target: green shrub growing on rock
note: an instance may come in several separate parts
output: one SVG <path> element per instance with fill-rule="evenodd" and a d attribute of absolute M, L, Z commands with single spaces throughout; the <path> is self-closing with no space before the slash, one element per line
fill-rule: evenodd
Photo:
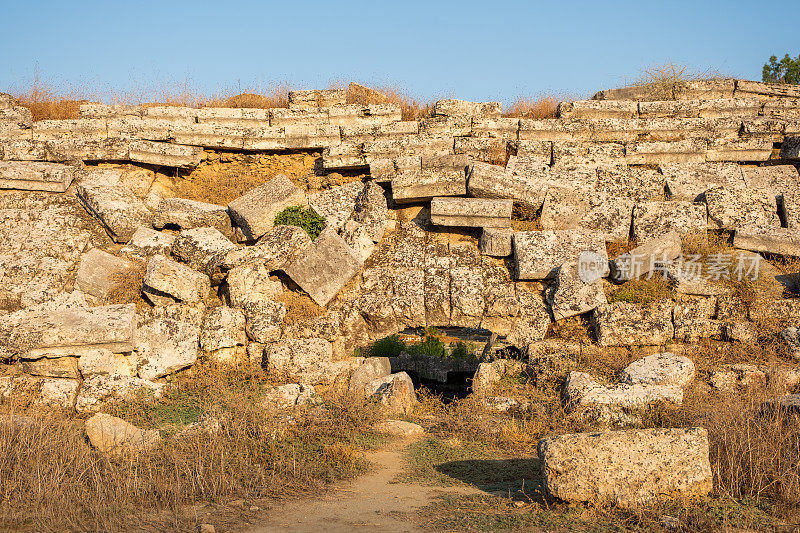
<path fill-rule="evenodd" d="M 316 213 L 311 207 L 305 208 L 301 206 L 293 206 L 285 209 L 276 215 L 274 222 L 275 225 L 288 225 L 297 226 L 305 230 L 312 240 L 318 236 L 326 226 L 325 218 Z"/>

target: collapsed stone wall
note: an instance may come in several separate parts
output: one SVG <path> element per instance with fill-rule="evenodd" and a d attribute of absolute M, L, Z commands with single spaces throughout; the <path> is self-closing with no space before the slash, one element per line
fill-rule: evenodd
<path fill-rule="evenodd" d="M 625 261 L 636 255 L 670 261 L 681 256 L 681 237 L 710 229 L 733 232 L 733 245 L 744 252 L 798 256 L 797 162 L 800 158 L 800 94 L 793 88 L 735 80 L 686 83 L 659 101 L 638 87 L 602 92 L 592 100 L 561 103 L 556 119 L 503 118 L 499 104 L 443 100 L 435 103 L 431 118 L 404 122 L 398 104 L 346 104 L 346 91 L 291 91 L 288 109 L 205 109 L 85 104 L 78 120 L 31 122 L 30 112 L 0 94 L 0 188 L 22 190 L 4 195 L 0 230 L 8 311 L 0 317 L 3 357 L 24 372 L 0 378 L 0 396 L 28 390 L 45 402 L 92 411 L 108 398 L 144 388 L 159 391 L 163 377 L 194 364 L 200 352 L 221 362 L 251 361 L 277 378 L 312 384 L 340 382 L 363 363 L 351 350 L 408 327 L 449 326 L 487 329 L 521 348 L 544 339 L 552 322 L 578 315 L 590 316 L 599 346 L 661 345 L 707 337 L 741 341 L 754 336 L 752 320 L 722 283 L 690 279 L 653 261 L 644 270 L 666 269 L 679 299 L 646 304 L 607 301 L 603 287 L 610 275 L 627 280 Z M 272 179 L 224 206 L 172 197 L 160 190 L 137 188 L 129 170 L 100 167 L 96 163 L 125 163 L 191 170 L 213 151 L 288 152 L 321 149 L 323 170 L 368 172 L 366 179 L 318 191 L 305 191 L 284 176 Z M 327 229 L 313 242 L 301 229 L 272 223 L 284 207 L 308 204 L 327 219 Z M 136 268 L 146 270 L 140 290 L 149 305 L 109 304 L 110 291 Z M 781 275 L 765 267 L 774 287 L 769 313 L 794 321 L 800 320 L 800 299 L 782 299 Z M 315 317 L 289 317 L 285 294 L 299 288 L 321 307 Z M 515 206 L 537 213 L 541 230 L 514 231 L 511 218 Z M 641 246 L 626 256 L 608 259 L 607 244 L 631 238 Z M 579 257 L 601 266 L 595 278 L 585 279 Z M 96 230 L 102 226 L 112 243 Z"/>

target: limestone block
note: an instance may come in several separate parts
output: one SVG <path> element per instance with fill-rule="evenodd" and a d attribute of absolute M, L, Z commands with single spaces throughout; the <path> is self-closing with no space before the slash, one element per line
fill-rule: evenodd
<path fill-rule="evenodd" d="M 75 285 L 78 290 L 102 300 L 106 299 L 113 290 L 123 281 L 125 276 L 130 276 L 132 271 L 136 266 L 134 262 L 120 258 L 96 248 L 93 248 L 83 255 L 76 276 Z"/>
<path fill-rule="evenodd" d="M 360 181 L 355 181 L 347 184 L 335 187 L 308 196 L 308 202 L 310 206 L 316 213 L 325 218 L 326 228 L 333 228 L 338 231 L 342 228 L 347 220 L 352 216 L 355 209 L 357 199 L 364 189 L 364 184 Z"/>
<path fill-rule="evenodd" d="M 800 236 L 795 229 L 772 227 L 765 227 L 761 228 L 752 226 L 739 228 L 735 231 L 733 244 L 735 248 L 757 252 L 763 252 L 787 256 L 800 257 Z"/>
<path fill-rule="evenodd" d="M 625 144 L 625 160 L 629 165 L 640 164 L 681 163 L 698 163 L 706 161 L 707 146 L 705 140 L 695 139 L 674 141 L 648 141 Z"/>
<path fill-rule="evenodd" d="M 333 381 L 334 376 L 332 372 L 336 367 L 332 365 L 332 348 L 331 343 L 323 339 L 314 338 L 300 339 L 285 338 L 268 346 L 264 354 L 264 361 L 268 373 L 280 378 L 312 384 L 329 383 Z"/>
<path fill-rule="evenodd" d="M 346 283 L 350 281 L 359 271 L 362 264 L 344 240 L 332 231 L 324 231 L 311 245 L 304 249 L 294 261 L 285 268 L 286 274 L 305 291 L 321 306 L 326 306 Z"/>
<path fill-rule="evenodd" d="M 549 187 L 545 196 L 540 217 L 542 228 L 548 230 L 583 229 L 601 232 L 607 241 L 618 241 L 628 238 L 634 201 L 628 198 L 614 197 L 603 194 L 587 194 L 562 187 Z"/>
<path fill-rule="evenodd" d="M 315 388 L 312 385 L 291 383 L 277 386 L 267 390 L 261 400 L 262 407 L 276 407 L 280 409 L 293 409 L 317 401 Z"/>
<path fill-rule="evenodd" d="M 577 139 L 589 139 L 591 135 L 590 126 L 586 121 L 567 119 L 521 119 L 519 122 L 519 128 L 518 137 L 520 141 L 525 140 L 549 141 L 553 142 L 562 141 L 573 141 Z"/>
<path fill-rule="evenodd" d="M 198 123 L 206 123 L 235 126 L 269 126 L 272 113 L 271 109 L 245 108 L 222 108 L 211 107 L 197 109 L 195 113 Z"/>
<path fill-rule="evenodd" d="M 361 365 L 354 370 L 349 379 L 348 391 L 352 394 L 363 396 L 367 395 L 366 387 L 372 380 L 383 378 L 391 374 L 391 365 L 388 357 L 367 357 Z"/>
<path fill-rule="evenodd" d="M 581 252 L 588 251 L 593 251 L 607 260 L 605 241 L 601 233 L 584 230 L 547 230 L 541 231 L 515 232 L 513 240 L 513 246 L 516 265 L 516 280 L 540 280 L 550 278 L 556 275 L 558 266 L 567 261 L 576 261 Z"/>
<path fill-rule="evenodd" d="M 463 137 L 456 137 L 454 143 L 454 153 L 467 156 L 470 160 L 491 163 L 504 161 L 508 156 L 508 151 L 509 141 L 504 139 L 500 139 L 485 137 Z M 471 120 L 469 128 L 471 132 Z"/>
<path fill-rule="evenodd" d="M 161 394 L 164 384 L 157 384 L 144 379 L 116 374 L 96 374 L 84 379 L 79 391 L 75 405 L 75 409 L 79 413 L 95 412 L 101 409 L 105 402 L 112 400 L 127 399 L 132 399 L 140 393 L 149 393 L 158 398 Z"/>
<path fill-rule="evenodd" d="M 800 98 L 800 90 L 797 86 L 793 85 L 770 83 L 766 83 L 737 79 L 735 83 L 735 95 L 754 95 L 758 97 L 780 97 Z"/>
<path fill-rule="evenodd" d="M 713 487 L 713 478 L 709 457 L 709 445 L 707 431 L 701 428 L 670 428 L 570 434 L 541 439 L 538 449 L 546 491 L 552 496 L 566 501 L 587 501 L 612 503 L 626 507 L 635 507 L 660 498 L 673 498 L 709 495 Z"/>
<path fill-rule="evenodd" d="M 713 315 L 715 302 L 710 298 L 705 298 L 699 301 L 683 301 L 674 307 L 673 314 L 673 321 L 675 332 L 675 340 L 682 342 L 696 342 L 702 338 L 724 339 L 726 322 L 719 320 L 715 320 L 710 317 Z"/>
<path fill-rule="evenodd" d="M 399 136 L 376 139 L 363 144 L 363 151 L 369 162 L 377 158 L 395 157 L 421 155 L 425 154 L 431 156 L 454 154 L 454 139 L 452 135 L 430 134 L 420 135 Z"/>
<path fill-rule="evenodd" d="M 520 176 L 516 176 L 502 167 L 485 163 L 475 162 L 467 170 L 467 189 L 470 195 L 479 198 L 507 198 L 523 203 L 534 209 L 541 207 L 547 187 L 540 181 L 527 179 Z"/>
<path fill-rule="evenodd" d="M 392 188 L 392 197 L 396 203 L 426 202 L 437 196 L 463 196 L 467 193 L 465 169 L 439 168 L 431 168 L 418 171 L 406 171 L 397 173 L 391 180 Z"/>
<path fill-rule="evenodd" d="M 115 242 L 127 242 L 141 225 L 149 228 L 152 224 L 153 215 L 140 200 L 126 187 L 120 183 L 121 176 L 120 172 L 109 170 L 98 170 L 90 172 L 77 187 L 77 195 L 90 212 L 100 220 Z"/>
<path fill-rule="evenodd" d="M 37 403 L 51 407 L 66 409 L 72 409 L 75 404 L 79 387 L 79 382 L 74 379 L 67 379 L 47 378 L 42 380 L 38 396 L 36 399 Z"/>
<path fill-rule="evenodd" d="M 245 333 L 245 313 L 241 310 L 223 306 L 219 306 L 209 310 L 204 319 L 200 334 L 200 347 L 206 351 L 214 351 L 223 348 L 229 348 L 247 344 L 247 337 Z"/>
<path fill-rule="evenodd" d="M 773 142 L 771 138 L 735 138 L 724 136 L 722 137 L 713 137 L 708 140 L 708 149 L 706 155 L 706 161 L 765 161 L 771 158 Z"/>
<path fill-rule="evenodd" d="M 392 414 L 401 414 L 406 415 L 410 413 L 417 403 L 417 399 L 413 383 L 409 375 L 404 371 L 384 377 L 378 378 L 368 383 L 365 387 L 370 397 L 378 401 L 387 413 Z"/>
<path fill-rule="evenodd" d="M 30 320 L 24 320 L 26 311 L 21 311 L 23 319 L 17 323 L 3 340 L 4 345 L 13 349 L 23 358 L 36 359 L 43 357 L 59 357 L 80 355 L 88 350 L 99 348 L 106 348 L 116 353 L 131 351 L 133 347 L 133 333 L 135 326 L 135 304 L 122 304 L 96 307 L 92 308 L 80 307 L 67 308 L 45 312 L 29 311 Z"/>
<path fill-rule="evenodd" d="M 329 146 L 324 149 L 322 158 L 323 168 L 328 169 L 355 168 L 370 166 L 362 150 L 363 142 L 346 140 L 340 144 Z"/>
<path fill-rule="evenodd" d="M 494 228 L 488 227 L 483 229 L 480 243 L 480 247 L 482 254 L 494 257 L 506 257 L 512 254 L 512 240 L 514 232 L 511 228 Z"/>
<path fill-rule="evenodd" d="M 157 305 L 171 303 L 176 300 L 192 304 L 202 302 L 209 294 L 211 286 L 208 276 L 180 263 L 174 261 L 162 255 L 154 255 L 148 263 L 143 283 L 143 293 L 150 301 Z"/>
<path fill-rule="evenodd" d="M 171 319 L 155 319 L 137 328 L 135 347 L 139 377 L 148 380 L 164 376 L 193 365 L 197 360 L 200 331 L 199 327 L 190 323 Z"/>
<path fill-rule="evenodd" d="M 296 226 L 277 225 L 271 229 L 253 246 L 238 247 L 218 256 L 212 263 L 215 270 L 219 268 L 223 272 L 251 262 L 261 263 L 268 271 L 281 270 L 312 242 L 305 230 Z"/>
<path fill-rule="evenodd" d="M 285 175 L 279 175 L 268 182 L 252 190 L 233 201 L 227 206 L 234 224 L 240 228 L 248 240 L 256 240 L 273 228 L 275 216 L 286 207 L 305 204 L 305 196 L 302 190 L 297 187 Z"/>
<path fill-rule="evenodd" d="M 18 161 L 0 161 L 0 188 L 5 189 L 33 190 L 55 192 L 65 192 L 72 182 L 76 171 L 75 167 L 53 163 Z"/>
<path fill-rule="evenodd" d="M 470 135 L 472 130 L 472 116 L 433 116 L 427 118 L 421 119 L 419 123 L 419 132 L 425 134 L 436 134 L 457 136 L 456 141 Z"/>
<path fill-rule="evenodd" d="M 153 225 L 157 230 L 169 226 L 175 226 L 184 230 L 205 227 L 215 228 L 228 237 L 232 235 L 231 221 L 226 207 L 182 198 L 169 198 L 161 201 L 155 209 Z"/>
<path fill-rule="evenodd" d="M 248 338 L 255 342 L 267 344 L 278 340 L 281 335 L 283 321 L 286 315 L 286 309 L 284 303 L 277 303 L 266 299 L 259 301 L 249 302 L 244 306 L 244 310 L 246 322 L 245 331 Z"/>
<path fill-rule="evenodd" d="M 25 359 L 20 361 L 20 366 L 23 372 L 31 375 L 58 378 L 67 378 L 76 379 L 80 377 L 78 370 L 78 357 L 45 358 L 34 360 Z"/>
<path fill-rule="evenodd" d="M 640 118 L 698 118 L 700 115 L 700 100 L 656 100 L 654 101 L 642 101 L 638 102 L 638 111 Z"/>
<path fill-rule="evenodd" d="M 268 301 L 273 301 L 283 293 L 283 287 L 280 281 L 270 279 L 269 270 L 260 262 L 251 262 L 234 267 L 229 271 L 226 279 L 228 300 L 231 307 L 241 308 L 250 303 Z"/>
<path fill-rule="evenodd" d="M 611 262 L 612 277 L 615 281 L 622 282 L 647 276 L 658 271 L 665 272 L 668 266 L 682 254 L 682 244 L 679 232 L 671 231 L 648 240 L 626 253 L 621 254 Z"/>
<path fill-rule="evenodd" d="M 625 155 L 625 146 L 620 143 L 598 143 L 575 141 L 560 141 L 552 143 L 552 160 L 554 166 L 572 167 L 581 165 L 604 166 L 613 166 L 618 165 Z M 520 141 L 520 143 L 529 143 L 534 141 Z"/>
<path fill-rule="evenodd" d="M 495 138 L 514 141 L 518 140 L 519 124 L 519 119 L 513 118 L 482 118 L 474 117 L 472 123 L 472 135 L 476 137 L 482 137 Z"/>
<path fill-rule="evenodd" d="M 680 387 L 673 385 L 644 384 L 640 383 L 631 385 L 623 383 L 609 387 L 599 383 L 589 374 L 582 372 L 570 372 L 564 386 L 564 395 L 569 409 L 585 409 L 590 412 L 594 411 L 617 412 L 622 409 L 638 409 L 649 408 L 660 403 L 669 403 L 681 405 L 683 400 L 683 391 Z"/>
<path fill-rule="evenodd" d="M 115 354 L 109 350 L 105 349 L 99 349 L 86 352 L 79 359 L 76 367 L 85 380 L 94 375 L 112 375 L 132 377 L 136 374 L 136 369 L 131 366 L 136 358 L 121 354 Z"/>
<path fill-rule="evenodd" d="M 323 125 L 311 126 L 304 124 L 296 124 L 283 126 L 283 139 L 277 144 L 273 146 L 271 142 L 271 135 L 267 135 L 267 143 L 261 143 L 258 135 L 246 137 L 244 147 L 251 150 L 282 149 L 321 149 L 341 142 L 341 136 L 340 127 L 333 125 Z"/>
<path fill-rule="evenodd" d="M 182 145 L 196 146 L 211 149 L 231 149 L 240 150 L 244 149 L 245 139 L 247 135 L 253 136 L 251 129 L 234 126 L 211 124 L 183 123 L 176 123 L 171 126 L 169 133 L 172 142 Z M 276 129 L 276 134 L 280 133 L 279 129 Z"/>
<path fill-rule="evenodd" d="M 130 150 L 131 140 L 120 138 L 94 139 L 65 138 L 42 141 L 30 141 L 34 143 L 31 150 L 37 150 L 40 145 L 44 152 L 42 159 L 58 162 L 93 161 L 126 161 L 130 159 Z"/>
<path fill-rule="evenodd" d="M 434 103 L 433 114 L 439 116 L 446 116 L 455 117 L 462 116 L 489 117 L 499 118 L 501 114 L 501 102 L 472 102 L 454 99 L 446 99 L 440 100 Z"/>
<path fill-rule="evenodd" d="M 290 91 L 288 96 L 290 109 L 310 109 L 340 105 L 344 105 L 346 101 L 347 90 L 330 89 L 328 90 L 298 90 Z"/>
<path fill-rule="evenodd" d="M 638 115 L 637 102 L 624 100 L 577 100 L 569 102 L 560 102 L 558 105 L 558 116 L 561 118 L 584 119 L 603 118 L 634 118 Z"/>
<path fill-rule="evenodd" d="M 149 228 L 139 227 L 131 237 L 126 246 L 121 249 L 121 253 L 140 258 L 146 258 L 155 254 L 165 255 L 169 253 L 176 236 L 168 233 L 163 233 Z"/>
<path fill-rule="evenodd" d="M 506 340 L 509 344 L 520 348 L 525 347 L 532 342 L 543 340 L 551 323 L 551 316 L 543 299 L 541 287 L 538 283 L 522 282 L 516 282 L 515 286 L 517 298 L 520 304 L 519 314 L 513 322 L 511 329 L 506 336 Z"/>
<path fill-rule="evenodd" d="M 434 224 L 446 226 L 480 227 L 497 228 L 510 228 L 513 200 L 484 199 L 476 198 L 448 198 L 438 197 L 431 200 L 431 220 Z"/>
<path fill-rule="evenodd" d="M 86 421 L 85 425 L 87 437 L 94 448 L 103 453 L 118 455 L 145 451 L 156 446 L 161 439 L 158 430 L 144 430 L 130 424 L 119 418 L 103 413 L 99 413 L 94 415 Z"/>
<path fill-rule="evenodd" d="M 620 383 L 632 385 L 638 384 L 653 385 L 666 385 L 684 387 L 690 384 L 695 376 L 695 365 L 689 358 L 668 352 L 661 352 L 635 361 L 626 367 L 622 372 L 619 379 Z"/>
<path fill-rule="evenodd" d="M 559 267 L 550 301 L 553 317 L 556 321 L 588 312 L 601 305 L 608 304 L 603 287 L 603 277 L 608 276 L 608 261 L 606 256 L 601 256 L 593 252 L 582 253 L 578 261 L 567 261 Z"/>
<path fill-rule="evenodd" d="M 593 311 L 592 322 L 599 346 L 618 346 L 661 345 L 667 343 L 673 338 L 674 330 L 672 319 L 673 302 L 666 301 L 646 304 L 627 302 L 616 302 L 598 307 Z"/>
<path fill-rule="evenodd" d="M 713 224 L 722 229 L 731 230 L 741 227 L 776 227 L 780 226 L 775 195 L 764 191 L 744 189 L 733 189 L 725 187 L 715 187 L 705 191 L 705 197 L 708 207 L 709 224 Z"/>
<path fill-rule="evenodd" d="M 777 165 L 773 166 L 756 167 L 746 166 L 741 167 L 746 186 L 755 189 L 772 194 L 777 195 L 796 190 L 799 178 L 797 169 L 792 165 Z"/>
<path fill-rule="evenodd" d="M 450 270 L 450 305 L 451 309 L 450 320 L 451 324 L 462 327 L 478 328 L 485 309 L 484 286 L 483 274 L 479 267 L 457 267 Z"/>
<path fill-rule="evenodd" d="M 32 125 L 32 129 L 31 133 L 34 139 L 39 140 L 46 140 L 64 138 L 76 138 L 98 140 L 108 137 L 107 121 L 103 119 L 69 119 L 67 120 L 46 120 L 38 121 Z"/>
<path fill-rule="evenodd" d="M 203 158 L 204 153 L 202 148 L 194 146 L 187 146 L 175 144 L 140 140 L 141 141 L 132 141 L 129 146 L 129 156 L 131 161 L 148 164 L 172 167 L 187 168 L 192 168 L 197 166 Z"/>
<path fill-rule="evenodd" d="M 230 240 L 217 229 L 209 227 L 200 227 L 181 231 L 173 243 L 171 250 L 174 257 L 194 269 L 206 273 L 210 273 L 216 263 L 217 258 L 237 248 Z"/>
<path fill-rule="evenodd" d="M 674 231 L 682 235 L 695 231 L 705 231 L 707 224 L 707 213 L 703 204 L 680 201 L 673 201 L 669 202 L 646 202 L 636 205 L 633 210 L 633 237 L 640 242 Z"/>
<path fill-rule="evenodd" d="M 708 162 L 706 163 L 667 163 L 659 165 L 659 172 L 664 176 L 667 192 L 671 199 L 678 200 L 698 201 L 698 197 L 711 187 L 722 186 L 733 188 L 742 188 L 746 185 L 741 168 L 738 164 L 729 162 L 716 163 Z"/>

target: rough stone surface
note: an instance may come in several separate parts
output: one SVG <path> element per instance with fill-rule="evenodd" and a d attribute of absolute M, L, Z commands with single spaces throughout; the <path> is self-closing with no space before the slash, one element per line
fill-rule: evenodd
<path fill-rule="evenodd" d="M 370 357 L 365 359 L 364 363 L 360 367 L 356 368 L 350 377 L 348 389 L 350 393 L 362 396 L 367 394 L 366 386 L 371 382 L 376 379 L 382 378 L 391 374 L 392 368 L 389 359 L 385 357 Z"/>
<path fill-rule="evenodd" d="M 219 306 L 209 310 L 204 319 L 200 335 L 200 346 L 203 350 L 210 351 L 244 345 L 248 342 L 245 332 L 245 313 L 241 310 L 223 306 Z"/>
<path fill-rule="evenodd" d="M 619 381 L 630 385 L 640 384 L 671 385 L 683 387 L 691 383 L 695 375 L 695 366 L 689 358 L 668 352 L 662 352 L 638 360 L 632 363 L 622 371 Z"/>
<path fill-rule="evenodd" d="M 76 168 L 72 166 L 53 163 L 21 161 L 0 161 L 0 189 L 15 189 L 54 192 L 65 192 L 74 179 Z"/>
<path fill-rule="evenodd" d="M 208 276 L 196 271 L 185 265 L 176 262 L 162 255 L 155 255 L 149 260 L 144 279 L 143 294 L 156 305 L 179 301 L 190 303 L 202 302 L 209 294 L 211 286 Z"/>
<path fill-rule="evenodd" d="M 331 343 L 326 340 L 317 338 L 303 339 L 295 339 L 285 338 L 268 346 L 264 355 L 265 365 L 268 373 L 280 378 L 312 384 L 327 383 L 332 382 L 335 375 L 331 374 L 332 352 Z"/>
<path fill-rule="evenodd" d="M 673 338 L 674 330 L 672 319 L 673 304 L 669 302 L 658 302 L 650 304 L 645 304 L 626 302 L 616 302 L 600 306 L 595 309 L 592 316 L 592 322 L 598 343 L 602 346 L 657 345 L 665 344 Z"/>
<path fill-rule="evenodd" d="M 132 425 L 119 418 L 103 413 L 98 413 L 89 418 L 85 424 L 86 432 L 90 442 L 94 448 L 101 452 L 115 455 L 145 451 L 157 445 L 160 440 L 158 430 L 143 430 Z"/>
<path fill-rule="evenodd" d="M 175 226 L 183 230 L 204 227 L 211 227 L 215 228 L 225 235 L 232 236 L 231 220 L 226 207 L 198 201 L 180 198 L 169 198 L 161 201 L 155 209 L 153 224 L 155 228 L 162 229 L 168 226 Z"/>
<path fill-rule="evenodd" d="M 234 244 L 217 229 L 209 227 L 202 227 L 182 231 L 174 241 L 171 250 L 174 257 L 199 272 L 210 273 L 216 263 L 218 257 L 236 248 Z"/>
<path fill-rule="evenodd" d="M 724 187 L 716 187 L 705 191 L 705 197 L 708 208 L 709 223 L 714 224 L 721 229 L 731 230 L 741 227 L 780 227 L 775 195 L 757 190 L 739 189 L 732 189 Z"/>
<path fill-rule="evenodd" d="M 372 427 L 379 433 L 397 437 L 403 437 L 407 438 L 422 435 L 424 432 L 424 428 L 417 424 L 411 422 L 399 420 L 385 420 L 376 424 Z"/>
<path fill-rule="evenodd" d="M 273 301 L 283 293 L 283 287 L 280 281 L 271 279 L 267 268 L 261 262 L 253 262 L 238 266 L 229 271 L 226 279 L 227 295 L 230 306 L 241 308 L 248 304 L 267 301 Z"/>
<path fill-rule="evenodd" d="M 353 214 L 355 210 L 357 201 L 364 189 L 365 185 L 359 181 L 355 181 L 347 184 L 331 188 L 309 196 L 308 201 L 310 206 L 316 213 L 325 218 L 326 228 L 333 228 L 338 231 L 343 227 L 345 223 Z"/>
<path fill-rule="evenodd" d="M 454 226 L 500 228 L 510 228 L 513 203 L 511 200 L 503 200 L 468 198 L 433 198 L 431 202 L 431 220 L 434 224 L 446 226 Z"/>
<path fill-rule="evenodd" d="M 106 402 L 124 399 L 130 399 L 141 393 L 153 394 L 156 398 L 160 396 L 164 385 L 154 383 L 144 379 L 114 374 L 102 375 L 98 374 L 90 376 L 84 380 L 79 392 L 75 406 L 76 411 L 80 413 L 97 412 Z"/>
<path fill-rule="evenodd" d="M 78 184 L 76 191 L 78 196 L 89 211 L 101 221 L 114 241 L 124 243 L 128 241 L 139 227 L 143 226 L 148 227 L 152 225 L 153 215 L 142 202 L 131 191 L 120 182 L 121 176 L 119 172 L 111 170 L 95 170 Z"/>
<path fill-rule="evenodd" d="M 495 257 L 506 257 L 512 254 L 512 240 L 514 232 L 511 228 L 484 228 L 482 232 L 480 243 L 481 252 L 485 255 Z"/>
<path fill-rule="evenodd" d="M 124 281 L 126 276 L 130 276 L 135 267 L 135 263 L 115 256 L 94 247 L 83 255 L 77 273 L 75 283 L 76 288 L 84 293 L 104 301 L 110 294 L 115 289 Z"/>
<path fill-rule="evenodd" d="M 708 495 L 713 486 L 707 431 L 701 428 L 674 428 L 619 431 L 596 433 L 571 434 L 545 438 L 540 441 L 538 448 L 545 488 L 550 495 L 567 501 L 609 503 L 627 507 L 635 507 L 659 498 L 672 498 Z"/>
<path fill-rule="evenodd" d="M 305 194 L 284 175 L 279 175 L 268 182 L 250 191 L 241 197 L 231 202 L 228 206 L 229 213 L 236 226 L 240 228 L 247 240 L 256 240 L 273 228 L 275 216 L 285 208 L 306 203 Z"/>
<path fill-rule="evenodd" d="M 516 263 L 516 279 L 521 280 L 541 280 L 555 276 L 558 267 L 566 261 L 576 261 L 581 252 L 592 251 L 607 260 L 605 241 L 602 234 L 583 230 L 550 230 L 540 231 L 515 232 L 513 241 L 514 255 Z"/>
<path fill-rule="evenodd" d="M 550 304 L 555 321 L 588 312 L 607 302 L 603 286 L 603 277 L 607 276 L 609 271 L 607 258 L 593 252 L 581 254 L 580 260 L 566 262 L 559 268 L 555 283 L 551 289 Z"/>
<path fill-rule="evenodd" d="M 636 240 L 642 242 L 676 230 L 681 236 L 694 231 L 705 231 L 707 223 L 706 207 L 702 204 L 680 201 L 672 202 L 647 202 L 636 205 L 633 211 L 633 235 Z"/>
<path fill-rule="evenodd" d="M 546 191 L 546 185 L 537 180 L 529 180 L 523 177 L 515 175 L 501 166 L 475 162 L 467 170 L 468 181 L 467 186 L 470 195 L 479 198 L 506 198 L 525 204 L 534 210 L 539 209 L 542 205 Z"/>
<path fill-rule="evenodd" d="M 194 364 L 197 359 L 200 330 L 197 326 L 181 321 L 170 319 L 156 319 L 138 328 L 136 334 L 136 354 L 139 377 L 149 380 L 164 376 L 190 366 Z"/>
<path fill-rule="evenodd" d="M 276 341 L 280 338 L 282 330 L 281 326 L 286 315 L 286 309 L 284 304 L 265 299 L 257 302 L 246 303 L 244 307 L 246 322 L 245 330 L 248 338 L 255 342 L 262 343 L 268 343 Z"/>
<path fill-rule="evenodd" d="M 417 403 L 417 399 L 412 380 L 408 374 L 404 372 L 401 372 L 378 378 L 371 381 L 365 386 L 368 395 L 380 403 L 387 413 L 394 414 L 409 414 Z"/>
<path fill-rule="evenodd" d="M 682 242 L 678 232 L 672 231 L 646 241 L 628 252 L 620 255 L 611 262 L 612 276 L 614 280 L 622 282 L 645 277 L 658 271 L 665 272 L 671 262 L 677 259 L 682 254 Z"/>

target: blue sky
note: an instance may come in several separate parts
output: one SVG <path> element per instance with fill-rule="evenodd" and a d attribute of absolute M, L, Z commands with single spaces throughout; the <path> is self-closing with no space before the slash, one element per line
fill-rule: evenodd
<path fill-rule="evenodd" d="M 645 67 L 670 61 L 700 69 L 713 68 L 733 76 L 760 80 L 761 67 L 771 54 L 800 54 L 795 20 L 776 4 L 773 10 L 752 1 L 578 1 L 559 2 L 391 1 L 212 1 L 18 1 L 0 0 L 0 9 L 5 19 L 0 36 L 0 92 L 29 85 L 34 76 L 55 84 L 121 92 L 184 84 L 206 93 L 287 82 L 299 88 L 322 88 L 337 80 L 357 80 L 372 84 L 393 84 L 422 99 L 452 96 L 472 100 L 513 101 L 516 97 L 553 93 L 587 96 L 600 89 L 622 85 L 638 76 Z"/>

